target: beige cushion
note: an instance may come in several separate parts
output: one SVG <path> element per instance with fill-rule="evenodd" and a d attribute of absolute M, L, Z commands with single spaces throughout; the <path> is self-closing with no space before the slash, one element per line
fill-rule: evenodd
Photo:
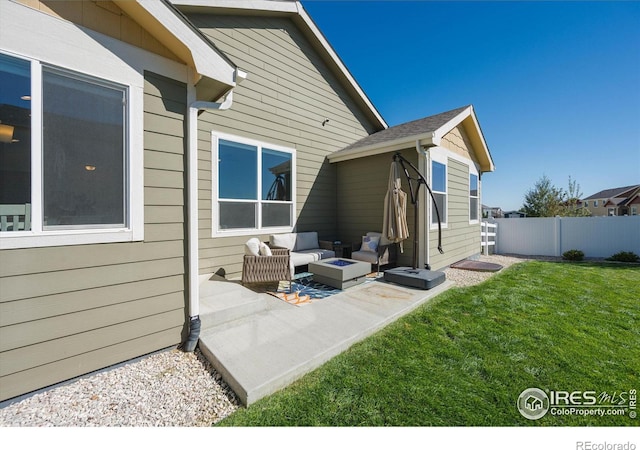
<path fill-rule="evenodd" d="M 272 256 L 272 252 L 268 245 L 264 243 L 261 243 L 259 249 L 259 254 L 262 256 Z"/>
<path fill-rule="evenodd" d="M 365 251 L 354 251 L 356 252 L 352 252 L 351 259 L 367 262 L 374 264 L 378 264 L 378 256 L 377 252 Z"/>
<path fill-rule="evenodd" d="M 261 243 L 259 239 L 257 238 L 250 238 L 245 244 L 245 255 L 254 256 L 259 256 L 260 254 L 260 247 Z"/>
<path fill-rule="evenodd" d="M 285 234 L 270 235 L 270 242 L 271 246 L 275 247 L 288 248 L 289 250 L 293 250 L 296 242 L 296 233 L 283 233 Z"/>

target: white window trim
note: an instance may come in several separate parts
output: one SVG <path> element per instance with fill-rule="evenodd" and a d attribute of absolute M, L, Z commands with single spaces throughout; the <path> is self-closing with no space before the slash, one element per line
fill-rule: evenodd
<path fill-rule="evenodd" d="M 0 51 L 5 54 L 30 61 L 37 61 L 126 86 L 128 87 L 128 163 L 129 167 L 128 188 L 128 228 L 121 229 L 53 230 L 37 234 L 32 231 L 4 233 L 0 234 L 0 249 L 26 248 L 103 243 L 143 241 L 144 234 L 144 71 L 148 70 L 191 85 L 192 77 L 185 65 L 168 59 L 135 46 L 65 20 L 13 2 L 0 1 L 3 14 L 0 14 Z M 41 192 L 41 169 L 39 164 L 36 172 L 32 172 L 32 192 Z M 33 133 L 32 138 L 32 147 L 42 148 L 39 133 Z M 42 211 L 32 211 L 32 222 L 42 222 Z M 36 161 L 41 165 L 41 153 L 32 151 L 32 164 Z M 41 90 L 41 78 L 38 85 Z"/>
<path fill-rule="evenodd" d="M 469 224 L 478 224 L 482 215 L 480 211 L 480 178 L 476 169 L 475 171 L 475 166 L 469 166 L 469 174 L 468 178 L 469 188 Z M 477 179 L 477 196 L 472 198 L 471 193 L 471 175 L 475 175 Z M 476 197 L 477 201 L 477 209 L 476 213 L 478 218 L 474 220 L 471 219 L 471 199 Z"/>
<path fill-rule="evenodd" d="M 127 115 L 128 121 L 126 125 L 127 141 L 128 172 L 126 181 L 127 185 L 127 226 L 118 228 L 97 228 L 54 230 L 44 230 L 42 212 L 42 116 L 42 76 L 43 62 L 24 55 L 3 51 L 2 53 L 31 62 L 31 94 L 32 98 L 31 111 L 31 202 L 32 206 L 31 227 L 30 231 L 0 232 L 0 249 L 34 248 L 39 247 L 137 241 L 144 240 L 143 159 L 143 91 L 142 86 L 136 86 L 124 77 L 114 77 L 113 73 L 107 74 L 108 78 L 82 72 L 75 69 L 72 62 L 64 66 L 58 66 L 75 73 L 127 86 Z"/>
<path fill-rule="evenodd" d="M 144 239 L 144 164 L 143 145 L 144 127 L 143 123 L 144 79 L 143 71 L 133 69 L 129 63 L 116 56 L 122 52 L 133 60 L 137 55 L 140 61 L 149 62 L 148 52 L 109 38 L 112 48 L 106 48 L 87 36 L 87 30 L 79 30 L 75 25 L 20 6 L 15 13 L 25 15 L 26 23 L 38 22 L 26 35 L 18 29 L 12 31 L 13 24 L 9 23 L 3 37 L 3 46 L 0 50 L 3 54 L 31 62 L 32 113 L 31 132 L 31 179 L 32 229 L 28 231 L 0 232 L 0 250 L 9 249 L 140 241 Z M 127 145 L 128 169 L 127 186 L 128 222 L 125 228 L 48 230 L 42 230 L 42 109 L 40 100 L 42 96 L 42 64 L 62 68 L 78 74 L 96 78 L 126 86 L 128 99 Z M 62 34 L 66 36 L 65 45 L 50 45 L 45 47 L 54 51 L 43 51 L 42 43 Z M 73 45 L 65 47 L 71 41 Z M 23 26 L 16 22 L 16 27 Z"/>
<path fill-rule="evenodd" d="M 262 141 L 216 131 L 211 131 L 212 175 L 211 226 L 212 231 L 210 236 L 215 237 L 247 236 L 249 235 L 286 233 L 291 232 L 295 229 L 296 199 L 296 180 L 297 176 L 296 149 L 281 146 Z M 219 152 L 218 140 L 221 139 L 257 147 L 261 149 L 264 147 L 269 149 L 291 154 L 292 178 L 291 182 L 292 196 L 291 204 L 290 213 L 291 215 L 290 220 L 291 226 L 283 227 L 271 227 L 223 230 L 219 228 L 219 173 L 218 168 Z M 262 185 L 261 175 L 261 171 L 258 170 L 257 179 L 258 186 Z M 266 201 L 259 199 L 257 200 L 248 200 L 248 202 L 261 204 Z M 257 208 L 258 219 L 258 223 L 261 223 L 261 208 Z M 259 164 L 261 165 L 262 152 L 259 150 L 258 155 Z"/>
<path fill-rule="evenodd" d="M 445 211 L 444 218 L 441 214 L 441 227 L 444 229 L 448 228 L 449 200 L 449 184 L 448 161 L 448 150 L 439 147 L 430 148 L 430 160 L 429 164 L 430 184 L 433 193 L 445 194 Z M 436 191 L 433 187 L 433 175 L 432 170 L 433 166 L 433 162 L 437 162 L 445 166 L 445 184 L 446 192 Z M 430 230 L 434 230 L 438 229 L 438 224 L 433 222 L 433 218 L 431 218 L 432 205 L 431 204 L 432 200 L 429 195 L 430 204 L 429 202 L 429 222 Z"/>

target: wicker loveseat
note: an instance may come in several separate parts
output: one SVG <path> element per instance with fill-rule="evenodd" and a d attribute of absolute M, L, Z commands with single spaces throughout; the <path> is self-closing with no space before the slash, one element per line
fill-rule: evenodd
<path fill-rule="evenodd" d="M 271 249 L 265 244 L 255 238 L 249 240 L 245 246 L 245 254 L 243 259 L 242 278 L 242 283 L 259 283 L 288 280 L 291 284 L 292 275 L 290 253 L 289 249 Z"/>

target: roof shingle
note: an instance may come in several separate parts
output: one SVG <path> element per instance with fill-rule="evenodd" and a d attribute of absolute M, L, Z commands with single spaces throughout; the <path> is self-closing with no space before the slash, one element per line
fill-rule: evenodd
<path fill-rule="evenodd" d="M 640 185 L 632 185 L 630 186 L 614 188 L 603 190 L 584 199 L 585 200 L 610 198 L 615 197 L 627 191 L 640 187 Z"/>
<path fill-rule="evenodd" d="M 336 153 L 368 146 L 397 140 L 436 131 L 445 124 L 470 106 L 469 105 L 449 111 L 398 125 L 372 134 L 344 148 Z"/>

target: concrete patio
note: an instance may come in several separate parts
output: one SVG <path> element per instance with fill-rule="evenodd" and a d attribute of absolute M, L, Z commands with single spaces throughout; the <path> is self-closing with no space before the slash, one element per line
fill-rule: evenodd
<path fill-rule="evenodd" d="M 235 282 L 216 276 L 201 276 L 200 287 L 202 328 L 199 345 L 200 349 L 239 397 L 244 404 L 248 405 L 283 388 L 358 342 L 453 286 L 453 282 L 448 281 L 430 290 L 419 290 L 375 280 L 345 290 L 341 293 L 300 306 L 292 305 L 265 293 L 254 292 Z"/>

